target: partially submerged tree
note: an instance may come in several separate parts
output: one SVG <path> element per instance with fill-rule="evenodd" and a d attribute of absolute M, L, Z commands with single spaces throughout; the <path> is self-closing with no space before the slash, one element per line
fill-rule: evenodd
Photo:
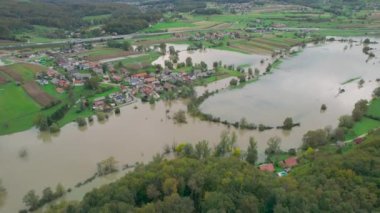
<path fill-rule="evenodd" d="M 249 145 L 247 150 L 246 161 L 254 166 L 257 161 L 258 157 L 257 143 L 253 137 L 250 137 L 249 140 Z"/>
<path fill-rule="evenodd" d="M 175 123 L 184 124 L 182 123 L 187 123 L 186 114 L 187 113 L 183 110 L 179 110 L 178 112 L 174 113 L 173 118 L 175 122 Z"/>
<path fill-rule="evenodd" d="M 288 117 L 284 120 L 283 125 L 283 129 L 289 130 L 292 129 L 293 125 L 293 121 L 292 118 Z"/>

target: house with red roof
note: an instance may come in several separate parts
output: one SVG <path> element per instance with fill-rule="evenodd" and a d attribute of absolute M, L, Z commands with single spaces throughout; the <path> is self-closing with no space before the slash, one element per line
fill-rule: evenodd
<path fill-rule="evenodd" d="M 68 88 L 70 85 L 68 81 L 64 80 L 62 80 L 62 79 L 58 81 L 58 86 L 64 88 Z"/>
<path fill-rule="evenodd" d="M 145 83 L 150 84 L 156 81 L 157 79 L 154 77 L 147 77 L 149 78 L 145 78 L 144 81 Z"/>
<path fill-rule="evenodd" d="M 262 171 L 274 172 L 275 170 L 274 165 L 271 163 L 267 163 L 269 164 L 263 164 L 259 166 L 259 169 Z"/>
<path fill-rule="evenodd" d="M 142 89 L 142 91 L 145 95 L 150 96 L 154 91 L 154 89 L 152 87 L 148 86 L 145 85 Z"/>
<path fill-rule="evenodd" d="M 143 79 L 147 77 L 149 75 L 145 72 L 142 73 L 133 74 L 131 77 L 134 78 L 138 78 Z"/>
<path fill-rule="evenodd" d="M 290 157 L 287 159 L 282 161 L 281 163 L 283 167 L 287 168 L 291 168 L 297 165 L 298 165 L 297 157 Z"/>
<path fill-rule="evenodd" d="M 122 77 L 118 75 L 113 75 L 112 77 L 114 81 L 119 82 L 122 80 Z"/>

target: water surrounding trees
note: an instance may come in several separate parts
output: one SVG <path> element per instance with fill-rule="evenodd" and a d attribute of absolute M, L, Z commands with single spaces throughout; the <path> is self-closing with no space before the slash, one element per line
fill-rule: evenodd
<path fill-rule="evenodd" d="M 321 151 L 317 152 L 311 148 L 307 149 L 299 158 L 300 165 L 293 170 L 291 176 L 279 178 L 269 173 L 259 171 L 255 166 L 234 156 L 220 155 L 220 157 L 211 156 L 201 160 L 182 156 L 173 160 L 158 160 L 137 168 L 115 183 L 96 189 L 86 195 L 80 203 L 65 203 L 53 207 L 56 211 L 65 212 L 69 209 L 73 212 L 90 212 L 94 211 L 111 212 L 249 212 L 355 212 L 370 212 L 379 207 L 379 189 L 376 185 L 379 169 L 376 165 L 380 163 L 380 157 L 375 154 L 379 152 L 380 135 L 377 131 L 366 142 L 350 152 L 340 154 Z M 35 195 L 32 194 L 28 199 L 31 203 L 35 202 Z M 225 140 L 232 138 L 226 134 L 221 138 Z"/>

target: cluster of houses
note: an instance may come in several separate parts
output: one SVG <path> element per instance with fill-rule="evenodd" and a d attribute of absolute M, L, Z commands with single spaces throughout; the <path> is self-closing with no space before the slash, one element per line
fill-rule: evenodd
<path fill-rule="evenodd" d="M 66 89 L 71 85 L 70 81 L 66 79 L 66 77 L 55 70 L 51 68 L 50 68 L 45 72 L 38 72 L 36 75 L 36 82 L 40 84 L 41 85 L 46 85 L 50 83 L 56 86 L 56 91 L 59 93 L 63 93 L 65 89 Z"/>
<path fill-rule="evenodd" d="M 292 168 L 298 165 L 297 157 L 290 157 L 280 162 L 279 161 L 279 165 L 284 169 L 276 173 L 280 177 L 285 176 L 289 173 Z M 261 164 L 258 168 L 262 171 L 270 172 L 272 173 L 276 171 L 275 167 L 273 163 L 268 163 L 264 164 Z"/>
<path fill-rule="evenodd" d="M 131 103 L 135 102 L 135 98 L 131 95 L 125 91 L 121 90 L 123 91 L 119 92 L 113 93 L 106 97 L 100 97 L 93 100 L 93 105 L 92 107 L 94 110 L 105 111 L 112 109 L 113 107 L 127 105 Z"/>
<path fill-rule="evenodd" d="M 223 4 L 223 6 L 225 9 L 235 13 L 243 13 L 250 12 L 253 8 L 255 5 L 254 6 L 253 2 L 249 2 L 245 3 L 229 3 Z"/>
<path fill-rule="evenodd" d="M 93 62 L 81 59 L 80 57 L 74 57 L 84 50 L 77 44 L 72 50 L 50 50 L 41 52 L 34 56 L 35 60 L 34 62 L 43 64 L 42 60 L 54 60 L 58 67 L 50 68 L 46 71 L 37 73 L 36 80 L 40 85 L 45 85 L 50 83 L 56 86 L 56 91 L 62 93 L 71 86 L 82 86 L 88 80 L 95 76 L 97 76 L 105 82 L 112 84 L 119 85 L 123 91 L 123 95 L 117 94 L 111 97 L 111 103 L 118 105 L 124 103 L 128 103 L 133 100 L 133 96 L 138 96 L 144 98 L 155 97 L 157 100 L 163 92 L 175 91 L 178 86 L 191 82 L 195 80 L 209 77 L 215 74 L 215 70 L 195 70 L 191 73 L 174 71 L 167 68 L 156 72 L 143 72 L 137 73 L 129 71 L 133 68 L 119 67 L 111 63 L 103 64 L 99 62 Z M 104 97 L 94 101 L 93 109 L 105 109 L 110 101 Z M 205 38 L 211 38 L 224 37 L 226 33 L 220 34 L 218 33 L 206 33 Z M 103 73 L 103 69 L 107 69 L 107 73 Z M 234 33 L 227 33 L 229 35 L 234 35 Z"/>
<path fill-rule="evenodd" d="M 51 67 L 45 72 L 37 73 L 36 77 L 36 81 L 41 85 L 45 85 L 50 83 L 56 86 L 58 92 L 62 92 L 70 86 L 82 86 L 88 80 L 92 78 L 92 76 L 89 71 L 90 70 L 99 75 L 103 74 L 102 66 L 98 63 L 79 59 L 76 57 L 69 57 L 73 53 L 79 53 L 85 50 L 79 45 L 75 45 L 70 51 L 64 50 L 59 50 L 55 51 L 51 50 L 29 56 L 29 57 L 37 58 L 33 62 L 43 64 L 46 57 L 53 60 L 57 62 L 58 68 L 54 69 Z M 60 72 L 56 71 L 58 69 L 64 70 L 64 72 Z"/>
<path fill-rule="evenodd" d="M 240 34 L 242 33 L 235 31 L 237 32 L 217 32 L 199 33 L 199 32 L 189 38 L 194 41 L 201 41 L 205 40 L 209 41 L 216 40 L 222 40 L 227 37 L 231 39 L 238 39 L 243 37 L 244 36 Z"/>

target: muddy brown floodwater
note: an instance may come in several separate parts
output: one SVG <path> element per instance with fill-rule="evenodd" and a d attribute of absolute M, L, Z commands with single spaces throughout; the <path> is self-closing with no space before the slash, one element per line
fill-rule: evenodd
<path fill-rule="evenodd" d="M 0 202 L 0 212 L 16 212 L 23 208 L 22 197 L 31 189 L 41 192 L 45 187 L 54 187 L 59 183 L 75 190 L 67 195 L 67 199 L 80 199 L 85 193 L 93 188 L 112 181 L 125 173 L 120 173 L 99 179 L 78 189 L 73 186 L 96 173 L 96 163 L 113 155 L 120 165 L 151 161 L 153 155 L 163 151 L 164 145 L 186 142 L 194 144 L 201 140 L 208 140 L 213 147 L 218 142 L 221 132 L 229 129 L 224 125 L 206 122 L 187 116 L 188 123 L 183 125 L 174 124 L 167 116 L 166 111 L 169 110 L 169 116 L 181 109 L 186 110 L 186 104 L 180 100 L 169 103 L 159 102 L 153 105 L 138 103 L 121 108 L 121 116 L 112 116 L 104 123 L 95 122 L 84 129 L 79 129 L 75 123 L 64 126 L 58 135 L 43 134 L 34 129 L 0 137 L 0 178 L 7 192 L 4 202 Z M 327 125 L 336 125 L 338 116 L 350 112 L 358 99 L 369 98 L 374 87 L 379 86 L 375 79 L 380 77 L 378 58 L 374 59 L 367 63 L 359 45 L 343 50 L 347 43 L 332 42 L 319 46 L 307 48 L 299 55 L 286 60 L 273 74 L 262 77 L 259 81 L 238 90 L 225 90 L 205 101 L 202 110 L 232 121 L 245 117 L 252 122 L 274 125 L 281 124 L 285 117 L 290 116 L 301 123 L 301 127 L 295 128 L 291 131 L 273 130 L 262 132 L 230 129 L 238 134 L 238 145 L 244 150 L 247 146 L 250 135 L 258 140 L 260 159 L 265 159 L 263 154 L 268 138 L 278 136 L 282 138 L 282 149 L 297 148 L 301 143 L 302 136 L 307 130 L 321 128 Z M 206 88 L 197 88 L 197 92 L 223 88 L 228 84 L 228 79 L 210 85 Z M 363 88 L 358 89 L 357 82 L 341 85 L 344 81 L 360 75 L 366 82 Z M 328 110 L 324 113 L 318 112 L 322 103 L 326 103 Z M 346 89 L 346 93 L 336 96 L 339 87 Z M 27 154 L 23 159 L 19 157 L 20 150 L 26 150 Z M 224 59 L 211 56 L 210 62 Z M 252 59 L 252 64 L 258 63 L 256 59 Z M 228 57 L 227 53 L 222 53 L 223 57 Z M 230 53 L 236 57 L 241 54 Z M 242 60 L 237 63 L 248 63 Z"/>

